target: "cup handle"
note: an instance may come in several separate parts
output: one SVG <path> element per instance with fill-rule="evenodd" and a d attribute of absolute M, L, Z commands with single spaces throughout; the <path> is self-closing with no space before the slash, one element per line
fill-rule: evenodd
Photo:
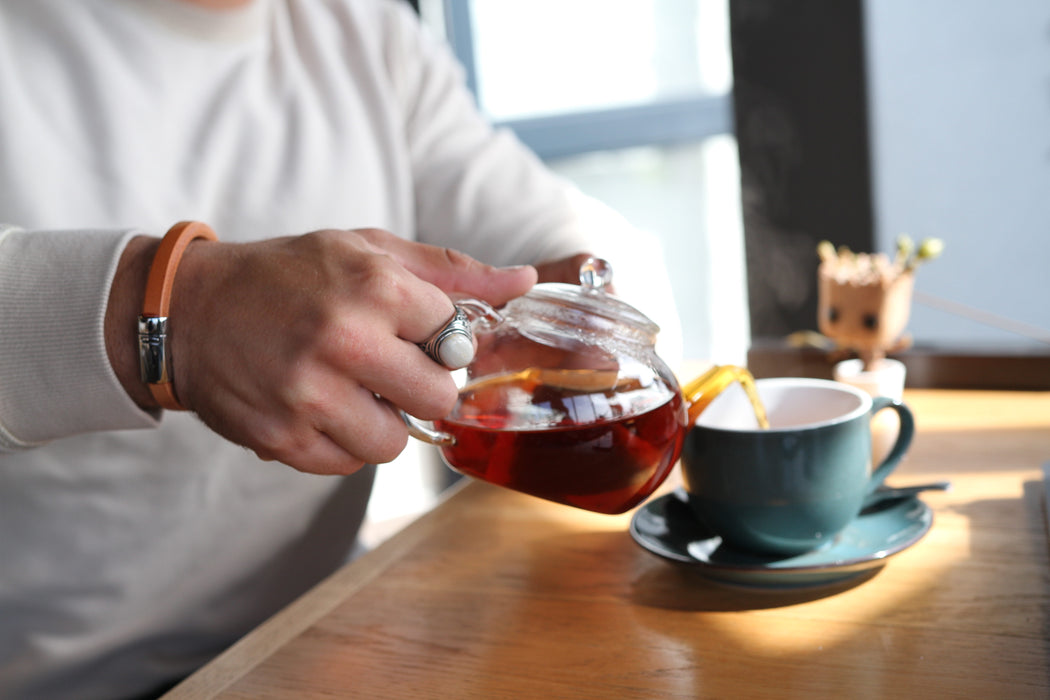
<path fill-rule="evenodd" d="M 887 397 L 876 397 L 872 399 L 873 405 L 870 415 L 872 419 L 880 410 L 889 409 L 894 411 L 898 414 L 900 421 L 900 429 L 896 440 L 892 448 L 880 464 L 875 467 L 868 484 L 867 496 L 876 490 L 896 467 L 907 451 L 914 435 L 914 417 L 908 406 L 900 400 Z"/>

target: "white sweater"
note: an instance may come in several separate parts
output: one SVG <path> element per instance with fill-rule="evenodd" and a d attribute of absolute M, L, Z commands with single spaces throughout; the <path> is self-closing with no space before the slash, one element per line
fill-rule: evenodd
<path fill-rule="evenodd" d="M 461 249 L 491 264 L 537 262 L 588 249 L 612 259 L 618 290 L 675 334 L 675 318 L 657 247 L 610 212 L 550 175 L 507 133 L 494 133 L 478 116 L 446 49 L 420 32 L 412 12 L 393 0 L 260 0 L 240 10 L 217 12 L 165 0 L 0 0 L 0 697 L 117 698 L 149 692 L 190 672 L 340 564 L 351 550 L 371 486 L 371 469 L 345 479 L 301 474 L 226 442 L 189 415 L 141 412 L 126 396 L 107 361 L 102 332 L 104 308 L 116 262 L 128 238 L 137 233 L 161 234 L 178 219 L 208 221 L 224 241 L 245 241 L 324 228 L 379 227 L 409 238 Z"/>

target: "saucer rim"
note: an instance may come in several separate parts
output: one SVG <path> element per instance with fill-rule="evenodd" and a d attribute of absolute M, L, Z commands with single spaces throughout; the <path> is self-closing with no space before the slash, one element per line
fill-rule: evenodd
<path fill-rule="evenodd" d="M 920 514 L 909 523 L 921 521 L 923 526 L 914 536 L 888 547 L 880 548 L 868 556 L 832 560 L 824 563 L 778 566 L 773 565 L 777 561 L 787 560 L 801 555 L 786 555 L 779 560 L 770 554 L 770 565 L 724 564 L 715 563 L 698 558 L 689 553 L 688 549 L 672 549 L 658 540 L 660 547 L 649 546 L 654 537 L 641 531 L 637 523 L 643 513 L 673 498 L 685 504 L 686 497 L 684 489 L 679 488 L 651 500 L 642 505 L 631 518 L 629 530 L 633 540 L 645 550 L 666 560 L 695 567 L 708 572 L 768 578 L 778 578 L 805 577 L 820 574 L 835 575 L 837 580 L 849 573 L 860 573 L 884 564 L 887 560 L 919 542 L 931 530 L 935 516 L 930 506 L 916 496 L 900 498 L 895 508 L 911 507 L 918 504 L 921 508 Z M 689 543 L 713 539 L 717 536 L 690 539 Z M 847 530 L 865 515 L 861 514 L 847 525 Z M 696 523 L 698 531 L 705 526 Z"/>

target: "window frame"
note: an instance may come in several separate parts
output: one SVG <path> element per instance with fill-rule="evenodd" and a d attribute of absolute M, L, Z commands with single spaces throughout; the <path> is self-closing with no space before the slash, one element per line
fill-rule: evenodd
<path fill-rule="evenodd" d="M 495 121 L 495 126 L 508 128 L 541 159 L 549 160 L 598 151 L 702 141 L 708 137 L 733 133 L 732 96 L 731 92 L 724 95 L 696 95 L 656 100 L 646 103 L 587 110 L 575 110 L 556 114 Z M 478 91 L 474 35 L 475 31 L 469 0 L 443 0 L 442 5 L 446 36 L 465 73 L 466 84 L 477 99 Z"/>

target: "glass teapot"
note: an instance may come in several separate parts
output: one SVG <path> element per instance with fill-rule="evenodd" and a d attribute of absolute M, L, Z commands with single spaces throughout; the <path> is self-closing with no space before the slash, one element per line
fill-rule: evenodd
<path fill-rule="evenodd" d="M 538 497 L 592 511 L 611 514 L 625 512 L 647 498 L 663 482 L 677 462 L 687 428 L 714 396 L 734 380 L 751 380 L 745 369 L 717 365 L 681 390 L 671 370 L 654 352 L 658 326 L 635 308 L 605 291 L 613 274 L 606 261 L 591 258 L 580 267 L 580 286 L 555 283 L 539 284 L 498 311 L 480 300 L 461 300 L 457 305 L 466 313 L 477 345 L 474 359 L 468 366 L 453 412 L 429 426 L 402 413 L 413 436 L 438 446 L 445 463 L 458 472 Z"/>

